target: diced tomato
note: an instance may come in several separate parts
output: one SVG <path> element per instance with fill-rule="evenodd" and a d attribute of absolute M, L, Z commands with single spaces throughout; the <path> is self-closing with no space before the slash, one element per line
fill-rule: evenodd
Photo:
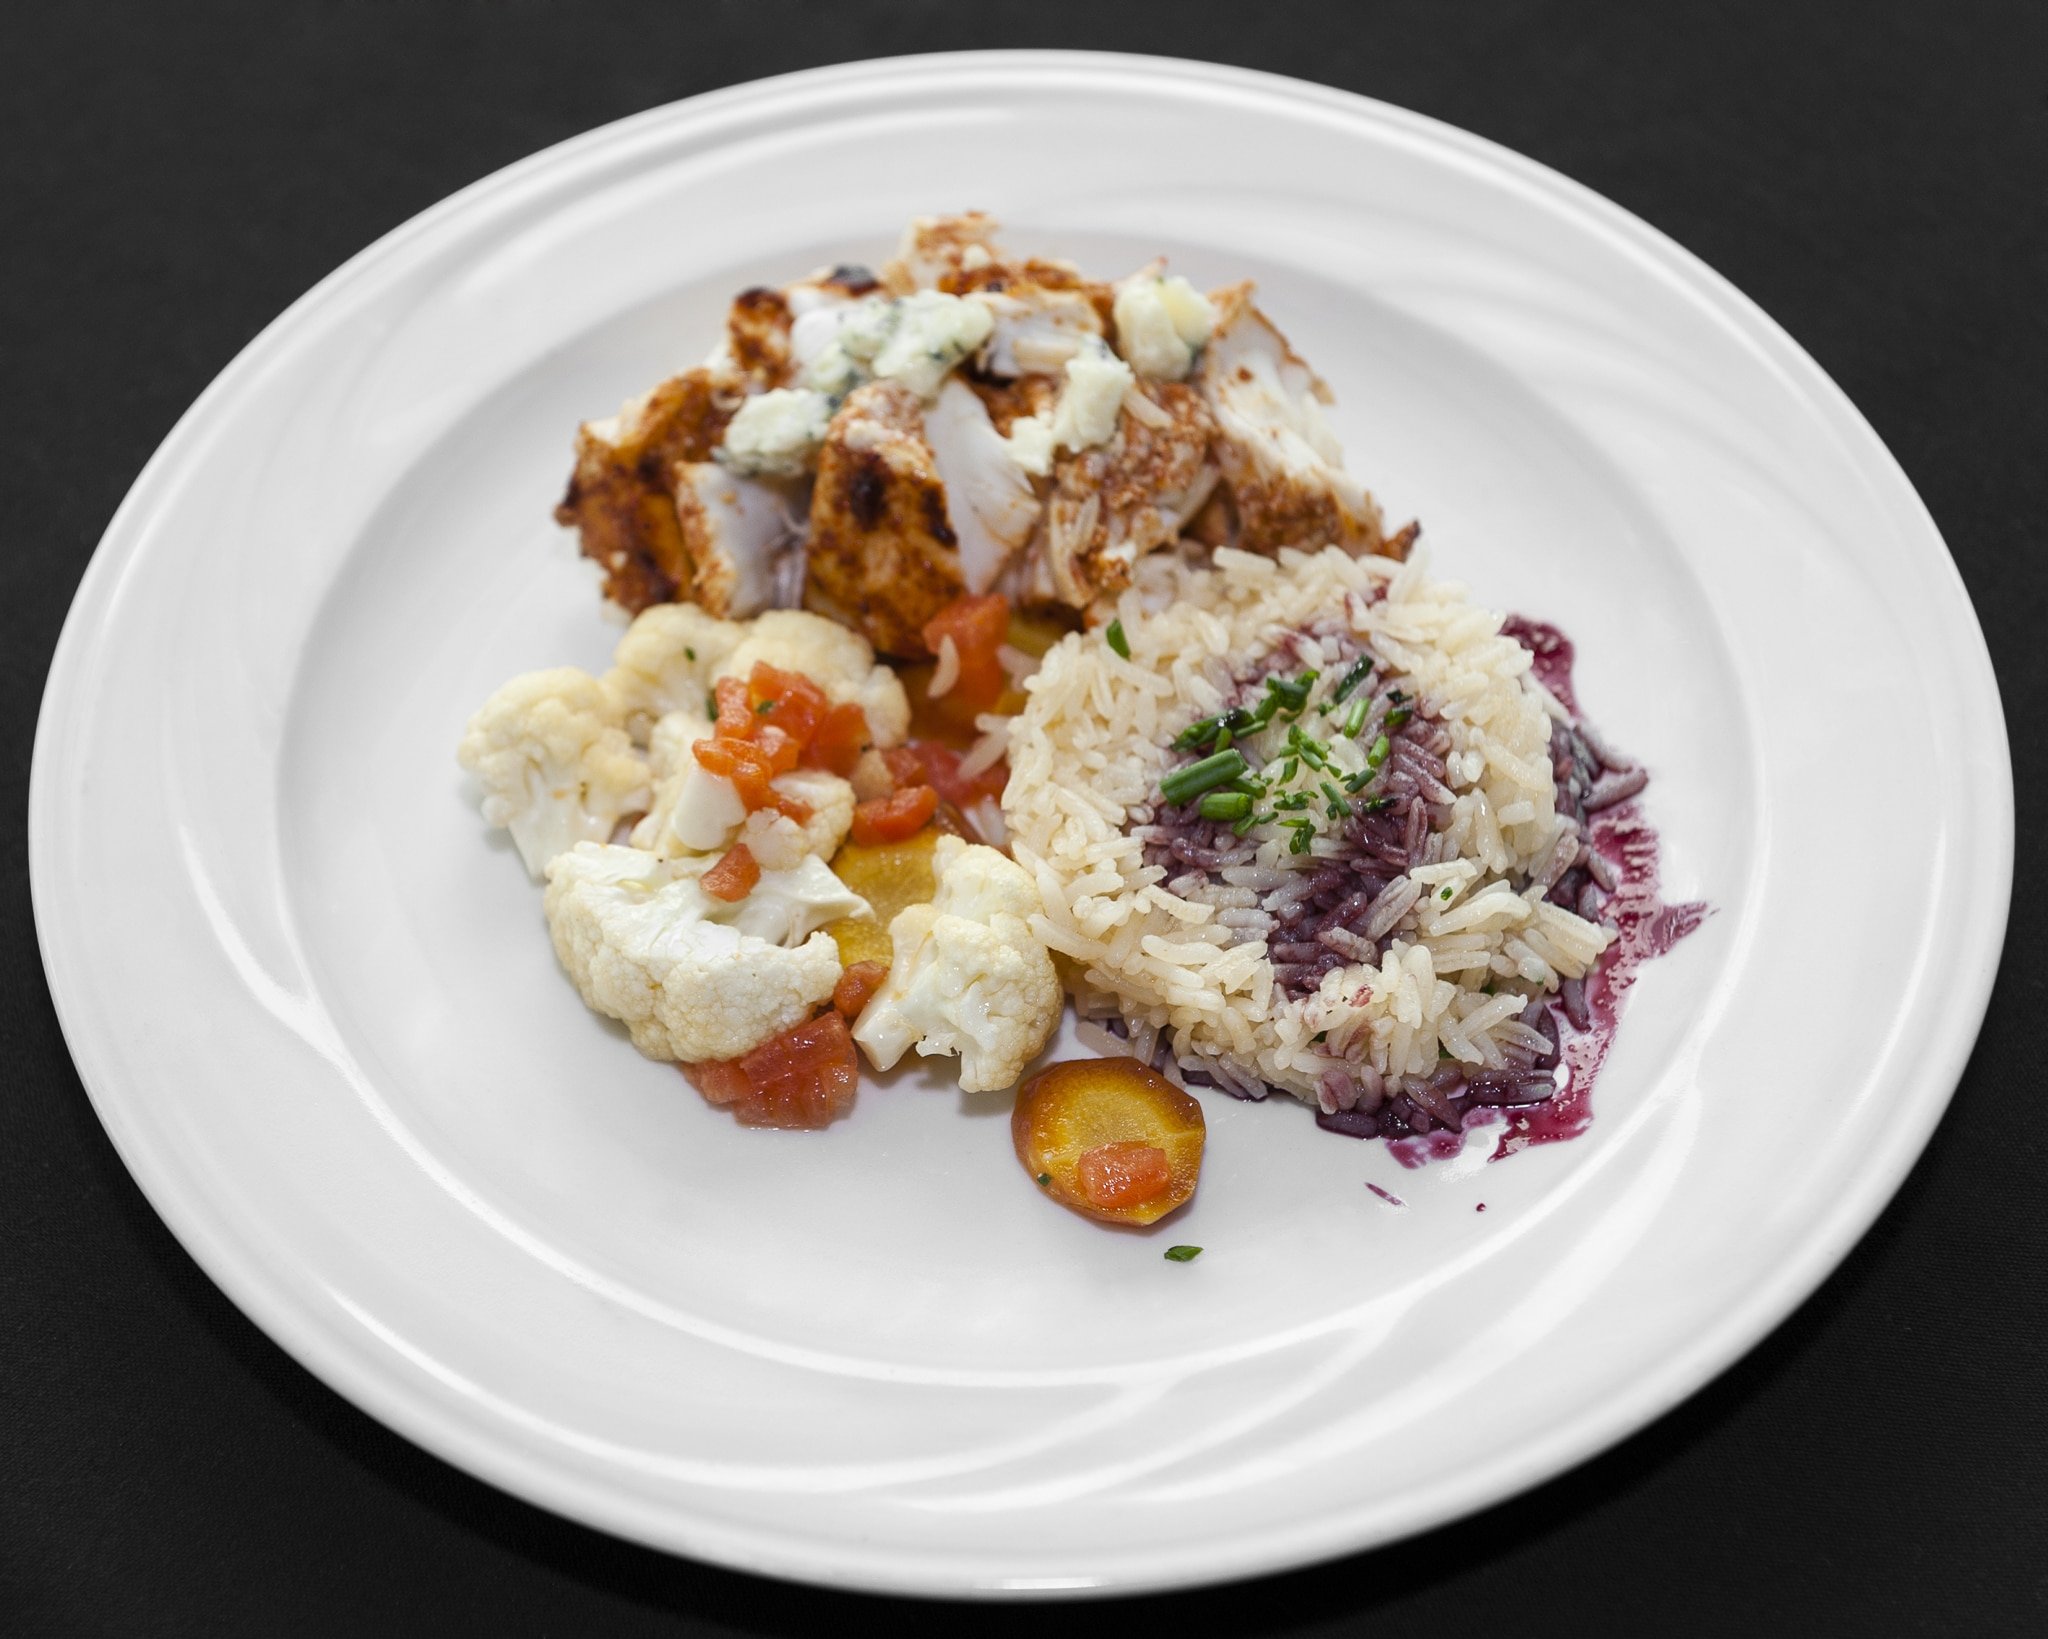
<path fill-rule="evenodd" d="M 924 642 L 936 656 L 944 639 L 951 638 L 959 661 L 959 677 L 945 698 L 956 698 L 960 710 L 971 713 L 991 710 L 1005 691 L 1006 677 L 997 654 L 1009 631 L 1008 600 L 999 594 L 965 595 L 940 610 L 923 629 Z"/>
<path fill-rule="evenodd" d="M 761 878 L 761 869 L 750 849 L 743 843 L 735 843 L 699 880 L 704 894 L 724 902 L 735 903 L 746 898 Z"/>
<path fill-rule="evenodd" d="M 920 784 L 901 789 L 889 797 L 869 800 L 856 805 L 851 824 L 851 840 L 864 846 L 901 841 L 913 835 L 930 821 L 938 805 L 938 794 L 930 785 Z"/>
<path fill-rule="evenodd" d="M 683 1064 L 679 1067 L 707 1101 L 715 1106 L 725 1106 L 736 1102 L 746 1096 L 749 1084 L 740 1059 Z"/>
<path fill-rule="evenodd" d="M 832 706 L 822 717 L 804 753 L 803 760 L 807 766 L 820 767 L 842 777 L 849 777 L 869 742 L 869 730 L 865 713 L 859 705 L 850 702 Z"/>
<path fill-rule="evenodd" d="M 888 748 L 880 754 L 899 788 L 924 783 L 932 786 L 944 800 L 966 807 L 985 797 L 999 800 L 1008 780 L 1008 765 L 1003 759 L 971 778 L 963 778 L 959 772 L 963 757 L 959 751 L 933 740 L 914 740 L 902 746 Z"/>
<path fill-rule="evenodd" d="M 912 742 L 882 750 L 881 755 L 896 786 L 901 788 L 929 782 L 927 764 L 919 746 L 924 742 Z"/>
<path fill-rule="evenodd" d="M 775 774 L 789 772 L 797 766 L 802 752 L 802 746 L 797 738 L 774 723 L 765 721 L 758 729 L 755 741 Z"/>
<path fill-rule="evenodd" d="M 780 1034 L 737 1060 L 708 1062 L 682 1067 L 708 1103 L 731 1109 L 740 1124 L 793 1129 L 819 1129 L 851 1110 L 857 1089 L 858 1065 L 846 1020 L 834 1010 Z"/>
<path fill-rule="evenodd" d="M 774 795 L 769 785 L 774 771 L 766 754 L 749 741 L 719 738 L 693 742 L 693 752 L 699 764 L 706 772 L 729 779 L 748 811 L 770 805 Z"/>
<path fill-rule="evenodd" d="M 782 670 L 762 661 L 756 663 L 747 682 L 750 704 L 758 724 L 775 726 L 789 735 L 800 749 L 808 744 L 831 706 L 827 696 L 815 682 L 800 673 Z"/>
<path fill-rule="evenodd" d="M 799 825 L 806 824 L 812 817 L 814 810 L 803 801 L 771 789 L 767 806 L 771 806 Z"/>
<path fill-rule="evenodd" d="M 1101 1145 L 1082 1154 L 1076 1163 L 1077 1181 L 1088 1204 L 1098 1208 L 1120 1208 L 1140 1205 L 1166 1192 L 1172 1181 L 1172 1165 L 1165 1149 L 1144 1143 L 1125 1141 Z"/>
<path fill-rule="evenodd" d="M 878 961 L 859 961 L 848 966 L 843 972 L 832 994 L 832 1007 L 849 1022 L 856 1020 L 874 993 L 886 980 L 889 968 Z"/>
<path fill-rule="evenodd" d="M 742 741 L 751 740 L 755 730 L 755 714 L 746 682 L 742 678 L 720 678 L 712 691 L 717 709 L 714 733 L 717 737 Z"/>

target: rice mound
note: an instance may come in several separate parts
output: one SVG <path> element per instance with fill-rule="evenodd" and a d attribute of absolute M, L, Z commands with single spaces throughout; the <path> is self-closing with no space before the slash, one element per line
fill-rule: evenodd
<path fill-rule="evenodd" d="M 1179 567 L 1124 594 L 1117 611 L 1130 653 L 1119 657 L 1099 630 L 1069 636 L 1047 654 L 1007 735 L 1011 775 L 1002 803 L 1014 857 L 1032 873 L 1045 908 L 1032 929 L 1059 958 L 1082 1017 L 1120 1020 L 1131 1052 L 1181 1076 L 1255 1098 L 1278 1088 L 1329 1113 L 1411 1093 L 1422 1103 L 1441 1064 L 1511 1076 L 1555 1059 L 1556 1037 L 1541 1030 L 1543 999 L 1589 972 L 1612 933 L 1545 897 L 1579 854 L 1579 822 L 1558 810 L 1551 735 L 1571 717 L 1532 674 L 1530 653 L 1456 583 L 1430 579 L 1420 557 L 1405 564 L 1331 550 L 1263 557 L 1222 549 L 1207 570 Z M 1317 950 L 1336 950 L 1308 967 L 1272 959 L 1311 886 L 1352 864 L 1342 825 L 1316 834 L 1306 853 L 1290 851 L 1290 833 L 1267 823 L 1215 847 L 1181 847 L 1206 868 L 1180 870 L 1161 854 L 1179 832 L 1159 784 L 1186 757 L 1171 744 L 1184 727 L 1245 700 L 1246 678 L 1279 665 L 1321 668 L 1320 698 L 1350 658 L 1363 652 L 1378 659 L 1380 682 L 1414 701 L 1416 748 L 1390 765 L 1413 813 L 1405 855 L 1371 905 L 1327 926 Z"/>

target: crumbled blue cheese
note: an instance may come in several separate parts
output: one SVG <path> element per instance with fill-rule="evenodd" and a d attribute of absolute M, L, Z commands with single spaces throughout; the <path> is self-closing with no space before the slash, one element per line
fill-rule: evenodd
<path fill-rule="evenodd" d="M 806 388 L 776 388 L 748 398 L 728 424 L 719 457 L 728 470 L 739 476 L 800 477 L 825 438 L 833 410 L 833 401 L 826 393 Z"/>
<path fill-rule="evenodd" d="M 1119 284 L 1113 306 L 1119 349 L 1138 374 L 1150 379 L 1175 380 L 1183 378 L 1191 367 L 1197 350 L 1209 340 L 1217 318 L 1213 305 L 1182 276 L 1164 277 L 1145 271 Z"/>
<path fill-rule="evenodd" d="M 1009 441 L 1012 457 L 1026 472 L 1041 476 L 1049 474 L 1054 453 L 1060 448 L 1079 451 L 1108 442 L 1116 432 L 1124 396 L 1136 383 L 1131 367 L 1097 338 L 1088 338 L 1088 343 L 1066 363 L 1064 386 L 1052 410 L 1014 422 Z"/>
<path fill-rule="evenodd" d="M 871 367 L 876 378 L 899 381 L 927 400 L 935 396 L 947 372 L 981 346 L 992 328 L 992 315 L 983 304 L 937 291 L 917 291 L 895 303 L 896 323 L 884 344 L 873 357 Z"/>
<path fill-rule="evenodd" d="M 994 323 L 988 307 L 982 302 L 927 289 L 900 299 L 868 298 L 832 312 L 833 334 L 821 348 L 815 343 L 823 328 L 816 324 L 803 340 L 812 349 L 806 379 L 812 388 L 838 399 L 868 379 L 900 381 L 927 401 L 935 397 L 948 372 L 983 345 Z"/>

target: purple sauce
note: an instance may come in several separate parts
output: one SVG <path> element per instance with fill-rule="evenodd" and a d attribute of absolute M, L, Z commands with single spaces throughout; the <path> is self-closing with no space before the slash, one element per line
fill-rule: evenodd
<path fill-rule="evenodd" d="M 1555 1098 L 1510 1112 L 1493 1160 L 1529 1147 L 1576 1137 L 1592 1122 L 1591 1091 L 1618 1029 L 1622 1000 L 1644 962 L 1666 953 L 1703 923 L 1711 908 L 1700 901 L 1668 906 L 1659 895 L 1659 837 L 1631 793 L 1626 798 L 1598 807 L 1589 817 L 1588 842 L 1616 879 L 1600 906 L 1600 916 L 1618 935 L 1583 986 L 1581 1005 L 1568 1011 L 1561 1001 L 1551 1009 L 1559 1028 L 1565 1079 Z M 1502 628 L 1532 653 L 1536 678 L 1578 719 L 1580 714 L 1573 683 L 1574 646 L 1557 628 L 1515 615 Z M 1589 741 L 1607 769 L 1620 761 L 1580 721 L 1572 738 Z M 1599 796 L 1601 782 L 1595 781 L 1591 794 Z"/>

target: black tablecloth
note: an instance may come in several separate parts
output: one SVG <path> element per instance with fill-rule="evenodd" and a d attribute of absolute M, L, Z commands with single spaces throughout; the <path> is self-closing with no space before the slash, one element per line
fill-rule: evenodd
<path fill-rule="evenodd" d="M 0 494 L 8 909 L 0 1038 L 0 1630 L 25 1633 L 800 1632 L 848 1621 L 936 1631 L 963 1620 L 1007 1630 L 1208 1620 L 1253 1630 L 1696 1632 L 2048 1632 L 2048 1419 L 2044 1419 L 2043 1053 L 2026 1045 L 2048 965 L 2027 936 L 2048 882 L 2026 845 L 2043 812 L 2044 607 L 2048 448 L 2048 7 L 2037 0 L 1836 6 L 1615 4 L 1077 5 L 1000 8 L 934 4 L 82 6 L 11 15 L 0 85 Z M 2013 928 L 1987 1026 L 1948 1118 L 1890 1210 L 1819 1295 L 1726 1377 L 1621 1447 L 1533 1493 L 1399 1547 L 1281 1578 L 1135 1605 L 974 1612 L 780 1587 L 623 1545 L 502 1495 L 416 1450 L 316 1382 L 269 1342 L 199 1273 L 127 1178 L 78 1084 L 51 1008 L 33 942 L 23 836 L 31 735 L 42 680 L 71 591 L 121 494 L 181 410 L 260 328 L 336 263 L 452 190 L 557 139 L 664 101 L 758 76 L 855 57 L 987 45 L 1080 45 L 1215 58 L 1355 89 L 1480 132 L 1585 182 L 1695 250 L 1780 320 L 1864 410 L 1927 500 L 1968 582 L 1997 664 L 2017 762 L 2021 849 Z M 1911 801 L 1916 748 L 1901 743 L 1895 775 Z"/>

